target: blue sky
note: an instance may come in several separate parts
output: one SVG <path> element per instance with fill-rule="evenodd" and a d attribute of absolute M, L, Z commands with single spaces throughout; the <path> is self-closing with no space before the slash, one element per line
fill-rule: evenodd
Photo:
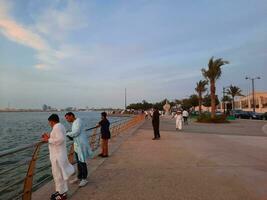
<path fill-rule="evenodd" d="M 123 107 L 124 103 L 124 88 L 128 88 L 128 103 L 145 100 L 153 102 L 166 98 L 171 99 L 187 97 L 193 93 L 197 81 L 203 78 L 200 69 L 207 66 L 210 56 L 221 57 L 231 62 L 223 68 L 223 74 L 217 85 L 217 93 L 221 95 L 222 87 L 232 84 L 238 86 L 247 94 L 251 89 L 251 83 L 245 79 L 245 75 L 256 76 L 261 76 L 261 80 L 256 80 L 256 90 L 267 92 L 267 0 L 247 0 L 223 1 L 203 0 L 195 1 L 191 0 L 183 1 L 150 1 L 146 0 L 124 1 L 108 0 L 104 1 L 68 0 L 0 0 L 0 108 L 7 107 L 8 101 L 12 107 L 23 108 L 40 108 L 44 103 L 60 108 L 70 106 L 85 107 L 104 107 L 108 106 Z"/>

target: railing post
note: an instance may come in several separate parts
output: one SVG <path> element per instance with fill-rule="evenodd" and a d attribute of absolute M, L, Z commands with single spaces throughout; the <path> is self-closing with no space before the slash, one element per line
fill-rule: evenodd
<path fill-rule="evenodd" d="M 31 200 L 32 189 L 33 183 L 34 172 L 39 151 L 42 144 L 42 142 L 39 142 L 35 148 L 34 153 L 33 153 L 31 161 L 30 161 L 28 169 L 27 174 L 24 181 L 24 186 L 22 200 Z"/>
<path fill-rule="evenodd" d="M 100 139 L 97 134 L 97 129 L 96 127 L 93 131 L 93 132 L 89 140 L 89 142 L 90 146 L 93 151 L 97 149 L 99 145 L 100 142 L 99 141 Z"/>
<path fill-rule="evenodd" d="M 113 125 L 110 129 L 111 137 L 113 137 L 114 131 L 114 127 Z"/>

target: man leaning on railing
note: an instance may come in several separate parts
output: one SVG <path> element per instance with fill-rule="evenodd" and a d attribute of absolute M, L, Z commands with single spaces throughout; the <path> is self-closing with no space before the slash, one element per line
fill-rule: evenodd
<path fill-rule="evenodd" d="M 75 156 L 77 161 L 77 165 L 78 171 L 77 178 L 74 179 L 69 182 L 72 183 L 76 183 L 80 180 L 79 187 L 83 187 L 84 186 L 88 183 L 87 178 L 88 174 L 86 161 L 89 157 L 93 157 L 93 153 L 89 145 L 87 136 L 86 135 L 84 131 L 83 122 L 80 118 L 76 118 L 74 114 L 75 113 L 69 112 L 65 114 L 65 118 L 68 122 L 72 124 L 72 130 L 69 132 L 67 132 L 67 136 L 73 138 Z"/>
<path fill-rule="evenodd" d="M 48 142 L 50 158 L 52 169 L 52 173 L 55 184 L 56 193 L 55 191 L 55 193 L 51 195 L 51 200 L 66 200 L 67 198 L 67 194 L 68 188 L 67 181 L 72 174 L 74 174 L 75 170 L 73 166 L 69 163 L 67 155 L 66 144 L 66 131 L 64 126 L 59 122 L 59 118 L 57 114 L 52 114 L 48 119 L 49 124 L 52 128 L 52 132 L 50 134 L 45 132 L 42 136 L 42 141 L 47 142 Z"/>

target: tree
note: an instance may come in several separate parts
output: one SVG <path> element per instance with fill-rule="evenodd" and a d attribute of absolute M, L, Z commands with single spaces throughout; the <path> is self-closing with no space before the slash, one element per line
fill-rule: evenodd
<path fill-rule="evenodd" d="M 182 109 L 188 110 L 192 108 L 193 107 L 195 108 L 198 104 L 198 96 L 194 94 L 193 94 L 188 98 L 182 99 L 181 102 Z"/>
<path fill-rule="evenodd" d="M 144 100 L 140 103 L 134 103 L 127 106 L 127 109 L 142 110 L 147 110 L 152 108 L 153 106 L 154 105 L 150 103 L 145 100 Z"/>
<path fill-rule="evenodd" d="M 229 96 L 225 95 L 225 96 L 221 98 L 222 103 L 223 102 L 227 102 L 232 100 L 231 99 Z"/>
<path fill-rule="evenodd" d="M 231 102 L 231 97 L 230 97 L 227 95 L 226 95 L 222 97 L 221 100 L 223 102 L 223 106 L 224 112 L 226 108 L 228 114 L 228 110 L 231 109 L 232 109 L 232 105 L 228 103 Z"/>
<path fill-rule="evenodd" d="M 202 107 L 202 99 L 203 101 L 202 96 L 202 94 L 207 91 L 206 85 L 207 87 L 208 81 L 206 80 L 200 80 L 200 81 L 196 83 L 196 87 L 195 90 L 198 94 L 198 101 L 199 109 L 199 113 L 201 113 Z"/>
<path fill-rule="evenodd" d="M 211 118 L 213 119 L 215 118 L 216 106 L 216 80 L 217 80 L 221 77 L 222 73 L 221 67 L 226 64 L 230 64 L 229 63 L 228 61 L 224 61 L 222 58 L 216 59 L 214 61 L 214 57 L 211 57 L 208 64 L 208 68 L 207 70 L 203 68 L 202 70 L 201 70 L 204 77 L 208 80 L 209 80 L 210 85 L 211 103 Z"/>
<path fill-rule="evenodd" d="M 206 107 L 211 107 L 212 102 L 211 101 L 211 96 L 212 95 L 208 94 L 204 96 L 203 101 L 203 105 Z M 215 95 L 215 108 L 218 104 L 219 106 L 219 102 L 220 103 L 217 95 Z"/>
<path fill-rule="evenodd" d="M 230 86 L 227 90 L 227 94 L 231 96 L 232 98 L 232 109 L 235 110 L 235 105 L 234 101 L 236 96 L 244 96 L 242 95 L 242 91 L 239 87 L 231 85 Z"/>
<path fill-rule="evenodd" d="M 195 107 L 199 105 L 198 96 L 199 95 L 192 94 L 189 99 L 191 104 L 191 108 L 192 106 L 195 110 Z"/>
<path fill-rule="evenodd" d="M 182 109 L 185 110 L 189 110 L 192 106 L 190 99 L 186 98 L 184 99 L 182 99 L 182 104 L 181 102 L 182 106 Z"/>
<path fill-rule="evenodd" d="M 147 102 L 148 101 L 143 100 L 142 103 L 142 110 L 147 110 L 152 108 L 154 106 L 152 104 Z"/>

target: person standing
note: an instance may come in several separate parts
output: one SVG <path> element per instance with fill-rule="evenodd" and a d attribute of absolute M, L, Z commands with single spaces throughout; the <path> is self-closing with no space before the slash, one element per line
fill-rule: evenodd
<path fill-rule="evenodd" d="M 108 157 L 108 140 L 110 139 L 111 135 L 109 127 L 110 127 L 110 123 L 108 119 L 107 118 L 107 114 L 106 112 L 102 112 L 101 115 L 102 120 L 97 124 L 97 127 L 101 127 L 101 131 L 102 147 L 102 153 L 99 154 L 99 156 L 104 157 Z"/>
<path fill-rule="evenodd" d="M 88 174 L 86 161 L 89 156 L 93 155 L 93 154 L 89 145 L 89 140 L 83 130 L 84 129 L 82 120 L 80 118 L 76 118 L 74 114 L 75 113 L 69 112 L 65 114 L 65 119 L 70 123 L 72 123 L 72 128 L 71 132 L 67 132 L 67 136 L 71 137 L 73 139 L 74 145 L 74 149 L 75 155 L 77 162 L 78 173 L 76 178 L 69 182 L 74 183 L 80 181 L 79 186 L 79 187 L 83 187 L 84 186 L 88 183 L 87 178 Z"/>
<path fill-rule="evenodd" d="M 182 114 L 185 126 L 186 125 L 188 125 L 188 118 L 189 114 L 187 110 L 183 110 Z"/>
<path fill-rule="evenodd" d="M 148 112 L 146 111 L 144 111 L 145 117 L 145 119 L 148 119 Z"/>
<path fill-rule="evenodd" d="M 182 130 L 182 123 L 183 119 L 181 111 L 177 111 L 177 114 L 175 115 L 176 123 L 176 130 Z"/>
<path fill-rule="evenodd" d="M 160 126 L 160 114 L 158 108 L 155 107 L 153 110 L 154 110 L 152 117 L 152 124 L 154 132 L 154 136 L 153 140 L 157 140 L 160 139 L 159 124 Z"/>
<path fill-rule="evenodd" d="M 52 114 L 48 119 L 49 124 L 52 128 L 52 130 L 50 134 L 45 132 L 42 136 L 42 141 L 44 142 L 48 142 L 49 152 L 53 178 L 54 179 L 55 187 L 56 192 L 55 193 L 51 195 L 51 200 L 66 200 L 67 198 L 67 194 L 68 188 L 67 181 L 71 175 L 75 173 L 75 171 L 74 167 L 70 164 L 67 156 L 66 141 L 66 131 L 64 126 L 60 123 L 59 118 L 57 114 Z"/>

